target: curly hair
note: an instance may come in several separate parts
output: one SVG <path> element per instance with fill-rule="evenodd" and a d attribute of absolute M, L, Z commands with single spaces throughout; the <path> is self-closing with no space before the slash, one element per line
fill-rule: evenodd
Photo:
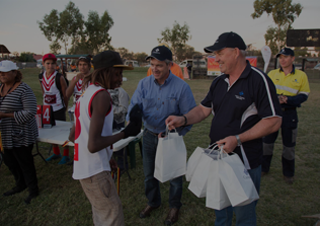
<path fill-rule="evenodd" d="M 104 88 L 106 89 L 110 89 L 111 87 L 111 80 L 112 76 L 120 76 L 122 72 L 122 68 L 106 67 L 108 68 L 100 68 L 95 70 L 91 73 L 83 78 L 83 90 L 91 84 L 89 83 L 98 84 Z"/>
<path fill-rule="evenodd" d="M 14 70 L 12 71 L 16 71 L 16 75 L 15 80 L 16 82 L 20 82 L 21 81 L 23 76 L 22 77 L 22 73 L 18 70 Z"/>

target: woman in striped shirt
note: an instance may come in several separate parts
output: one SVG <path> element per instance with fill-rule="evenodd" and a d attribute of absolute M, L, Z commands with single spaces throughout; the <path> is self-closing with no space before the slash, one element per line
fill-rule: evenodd
<path fill-rule="evenodd" d="M 28 205 L 32 198 L 38 197 L 38 191 L 37 178 L 32 153 L 33 145 L 36 141 L 38 134 L 38 130 L 35 119 L 36 109 L 37 107 L 36 98 L 31 88 L 25 83 L 21 82 L 22 76 L 15 63 L 8 60 L 0 62 L 0 79 L 1 83 L 0 90 L 1 95 L 0 100 L 0 125 L 1 139 L 2 143 L 1 148 L 4 153 L 4 162 L 12 173 L 15 179 L 16 186 L 2 195 L 8 196 L 24 191 L 28 186 L 29 192 L 29 196 L 24 200 Z"/>

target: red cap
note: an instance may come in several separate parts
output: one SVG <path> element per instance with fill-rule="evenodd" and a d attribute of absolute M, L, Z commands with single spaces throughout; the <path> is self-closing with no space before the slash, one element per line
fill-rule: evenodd
<path fill-rule="evenodd" d="M 57 61 L 57 59 L 55 55 L 50 53 L 47 54 L 45 54 L 42 58 L 43 63 L 44 62 L 49 59 L 54 60 L 52 61 Z"/>

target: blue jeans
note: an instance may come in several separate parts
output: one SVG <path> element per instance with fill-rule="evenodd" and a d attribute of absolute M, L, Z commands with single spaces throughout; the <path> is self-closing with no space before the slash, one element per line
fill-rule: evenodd
<path fill-rule="evenodd" d="M 255 209 L 257 202 L 258 201 L 256 201 L 244 206 L 234 207 L 230 206 L 224 209 L 220 210 L 215 210 L 216 218 L 215 222 L 215 226 L 231 226 L 232 224 L 233 211 L 235 212 L 236 218 L 236 226 L 254 226 L 257 224 L 256 219 L 256 214 Z M 261 164 L 260 166 L 254 169 L 248 170 L 249 173 L 258 193 L 259 193 L 260 188 L 261 170 Z"/>
<path fill-rule="evenodd" d="M 156 153 L 158 142 L 158 136 L 149 131 L 150 130 L 145 129 L 143 135 L 143 149 L 142 147 L 143 155 L 143 166 L 145 178 L 145 193 L 148 200 L 148 205 L 154 207 L 160 206 L 161 202 L 161 198 L 159 182 L 154 176 L 155 162 Z M 170 181 L 169 202 L 170 208 L 174 207 L 179 209 L 181 207 L 182 185 L 183 180 L 181 176 Z"/>

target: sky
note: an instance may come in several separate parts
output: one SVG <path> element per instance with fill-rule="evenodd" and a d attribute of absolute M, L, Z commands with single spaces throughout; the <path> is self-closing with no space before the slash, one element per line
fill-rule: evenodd
<path fill-rule="evenodd" d="M 154 46 L 158 45 L 157 38 L 161 38 L 161 32 L 167 27 L 171 29 L 176 20 L 181 26 L 185 23 L 189 26 L 191 38 L 186 44 L 194 47 L 196 51 L 203 52 L 203 48 L 213 44 L 219 35 L 225 32 L 232 31 L 238 33 L 244 40 L 247 45 L 251 44 L 257 49 L 261 49 L 265 44 L 264 35 L 269 26 L 275 26 L 271 16 L 264 15 L 257 19 L 252 19 L 251 15 L 254 11 L 253 4 L 254 0 L 142 0 L 72 0 L 87 21 L 88 11 L 97 11 L 100 16 L 107 10 L 113 19 L 115 25 L 108 31 L 112 38 L 111 45 L 115 48 L 124 47 L 133 52 L 144 52 L 149 54 Z M 42 21 L 45 15 L 55 9 L 62 13 L 69 1 L 65 0 L 0 0 L 0 43 L 6 46 L 10 52 L 32 52 L 38 54 L 44 54 L 50 51 L 50 43 L 42 33 L 37 22 Z M 293 0 L 292 3 L 300 3 L 303 7 L 302 12 L 292 25 L 294 29 L 320 29 L 320 0 Z M 65 53 L 62 48 L 61 54 Z"/>

